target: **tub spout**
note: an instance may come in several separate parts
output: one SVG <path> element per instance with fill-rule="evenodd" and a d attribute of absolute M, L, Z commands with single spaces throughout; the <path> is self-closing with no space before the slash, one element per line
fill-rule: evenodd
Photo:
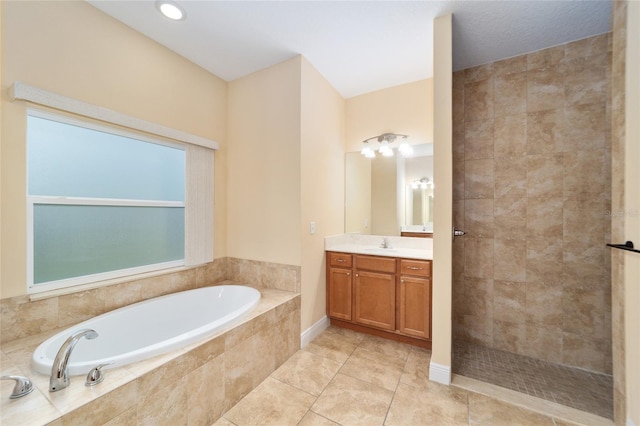
<path fill-rule="evenodd" d="M 68 362 L 72 351 L 79 340 L 83 337 L 85 337 L 90 340 L 98 337 L 98 333 L 92 329 L 82 329 L 72 334 L 61 346 L 56 356 L 52 366 L 49 391 L 52 392 L 58 391 L 69 386 L 70 382 L 68 371 Z"/>

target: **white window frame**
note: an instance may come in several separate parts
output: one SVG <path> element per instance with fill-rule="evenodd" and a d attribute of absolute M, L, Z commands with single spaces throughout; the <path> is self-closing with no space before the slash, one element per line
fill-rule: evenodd
<path fill-rule="evenodd" d="M 185 221 L 188 213 L 185 201 L 144 200 L 54 196 L 42 196 L 30 195 L 28 190 L 29 186 L 27 181 L 27 294 L 35 294 L 104 281 L 184 266 L 187 249 L 187 237 L 185 228 L 185 252 L 183 258 L 178 260 L 75 277 L 43 283 L 34 284 L 34 206 L 43 204 L 66 205 L 117 206 L 148 207 L 164 207 L 185 208 Z M 185 162 L 187 153 L 184 144 L 151 138 L 132 132 L 128 132 L 112 127 L 98 124 L 44 111 L 29 107 L 27 111 L 27 116 L 31 116 L 133 139 L 146 143 L 151 143 L 171 147 L 185 151 Z M 187 167 L 185 163 L 185 181 L 188 175 Z M 27 178 L 29 165 L 27 162 Z"/>

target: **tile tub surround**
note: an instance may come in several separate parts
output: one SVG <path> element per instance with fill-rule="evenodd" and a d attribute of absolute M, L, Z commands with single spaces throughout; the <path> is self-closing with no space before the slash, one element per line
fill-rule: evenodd
<path fill-rule="evenodd" d="M 27 295 L 0 300 L 0 344 L 6 342 L 69 326 L 112 310 L 144 300 L 167 294 L 211 285 L 227 280 L 240 283 L 252 283 L 258 287 L 279 289 L 294 292 L 300 292 L 300 266 L 294 266 L 234 258 L 219 258 L 208 264 L 185 270 L 121 283 L 89 290 L 32 301 Z"/>
<path fill-rule="evenodd" d="M 0 401 L 0 424 L 54 425 L 75 424 L 90 425 L 127 424 L 210 425 L 267 377 L 300 348 L 300 298 L 298 294 L 275 289 L 257 288 L 263 293 L 259 306 L 233 328 L 206 341 L 193 344 L 179 350 L 105 372 L 105 382 L 90 388 L 84 386 L 84 376 L 72 376 L 70 387 L 58 392 L 48 393 L 49 377 L 32 372 L 30 368 L 30 356 L 36 346 L 55 332 L 53 331 L 3 344 L 0 348 L 0 374 L 21 374 L 31 378 L 36 388 L 32 394 L 17 400 L 8 399 L 13 383 L 2 381 L 2 397 Z"/>
<path fill-rule="evenodd" d="M 428 260 L 432 260 L 433 256 L 433 240 L 429 238 L 416 238 L 412 237 L 384 236 L 356 234 L 342 234 L 325 237 L 325 250 L 328 251 L 392 257 L 417 259 Z M 383 249 L 379 246 L 385 237 L 391 246 L 390 248 Z"/>
<path fill-rule="evenodd" d="M 609 85 L 611 62 L 611 34 L 601 35 L 453 73 L 454 224 L 468 233 L 454 242 L 453 322 L 454 338 L 549 361 L 610 374 L 612 369 L 610 255 L 605 245 L 610 240 L 611 172 L 611 105 Z"/>

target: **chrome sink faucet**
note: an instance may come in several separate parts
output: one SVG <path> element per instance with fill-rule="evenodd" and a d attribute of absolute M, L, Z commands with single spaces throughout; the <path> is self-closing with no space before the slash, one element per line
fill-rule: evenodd
<path fill-rule="evenodd" d="M 52 392 L 58 391 L 69 386 L 70 382 L 68 371 L 68 363 L 71 353 L 78 342 L 83 336 L 90 340 L 98 337 L 98 333 L 92 329 L 82 329 L 72 334 L 61 346 L 56 356 L 52 366 L 49 391 Z"/>
<path fill-rule="evenodd" d="M 392 247 L 388 239 L 388 238 L 385 237 L 381 243 L 380 246 L 380 248 L 392 248 Z"/>

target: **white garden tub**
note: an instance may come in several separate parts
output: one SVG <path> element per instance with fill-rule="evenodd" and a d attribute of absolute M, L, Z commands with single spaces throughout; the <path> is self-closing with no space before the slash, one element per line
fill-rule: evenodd
<path fill-rule="evenodd" d="M 80 323 L 59 333 L 42 343 L 35 351 L 32 358 L 32 366 L 37 372 L 49 375 L 53 362 L 61 345 L 74 332 L 83 329 L 93 329 L 98 333 L 98 337 L 92 340 L 80 339 L 71 354 L 68 365 L 70 375 L 86 374 L 96 365 L 111 362 L 105 369 L 121 366 L 174 350 L 214 335 L 230 326 L 258 305 L 260 298 L 260 291 L 249 287 L 236 285 L 222 285 L 186 291 L 155 298 L 120 308 Z"/>

